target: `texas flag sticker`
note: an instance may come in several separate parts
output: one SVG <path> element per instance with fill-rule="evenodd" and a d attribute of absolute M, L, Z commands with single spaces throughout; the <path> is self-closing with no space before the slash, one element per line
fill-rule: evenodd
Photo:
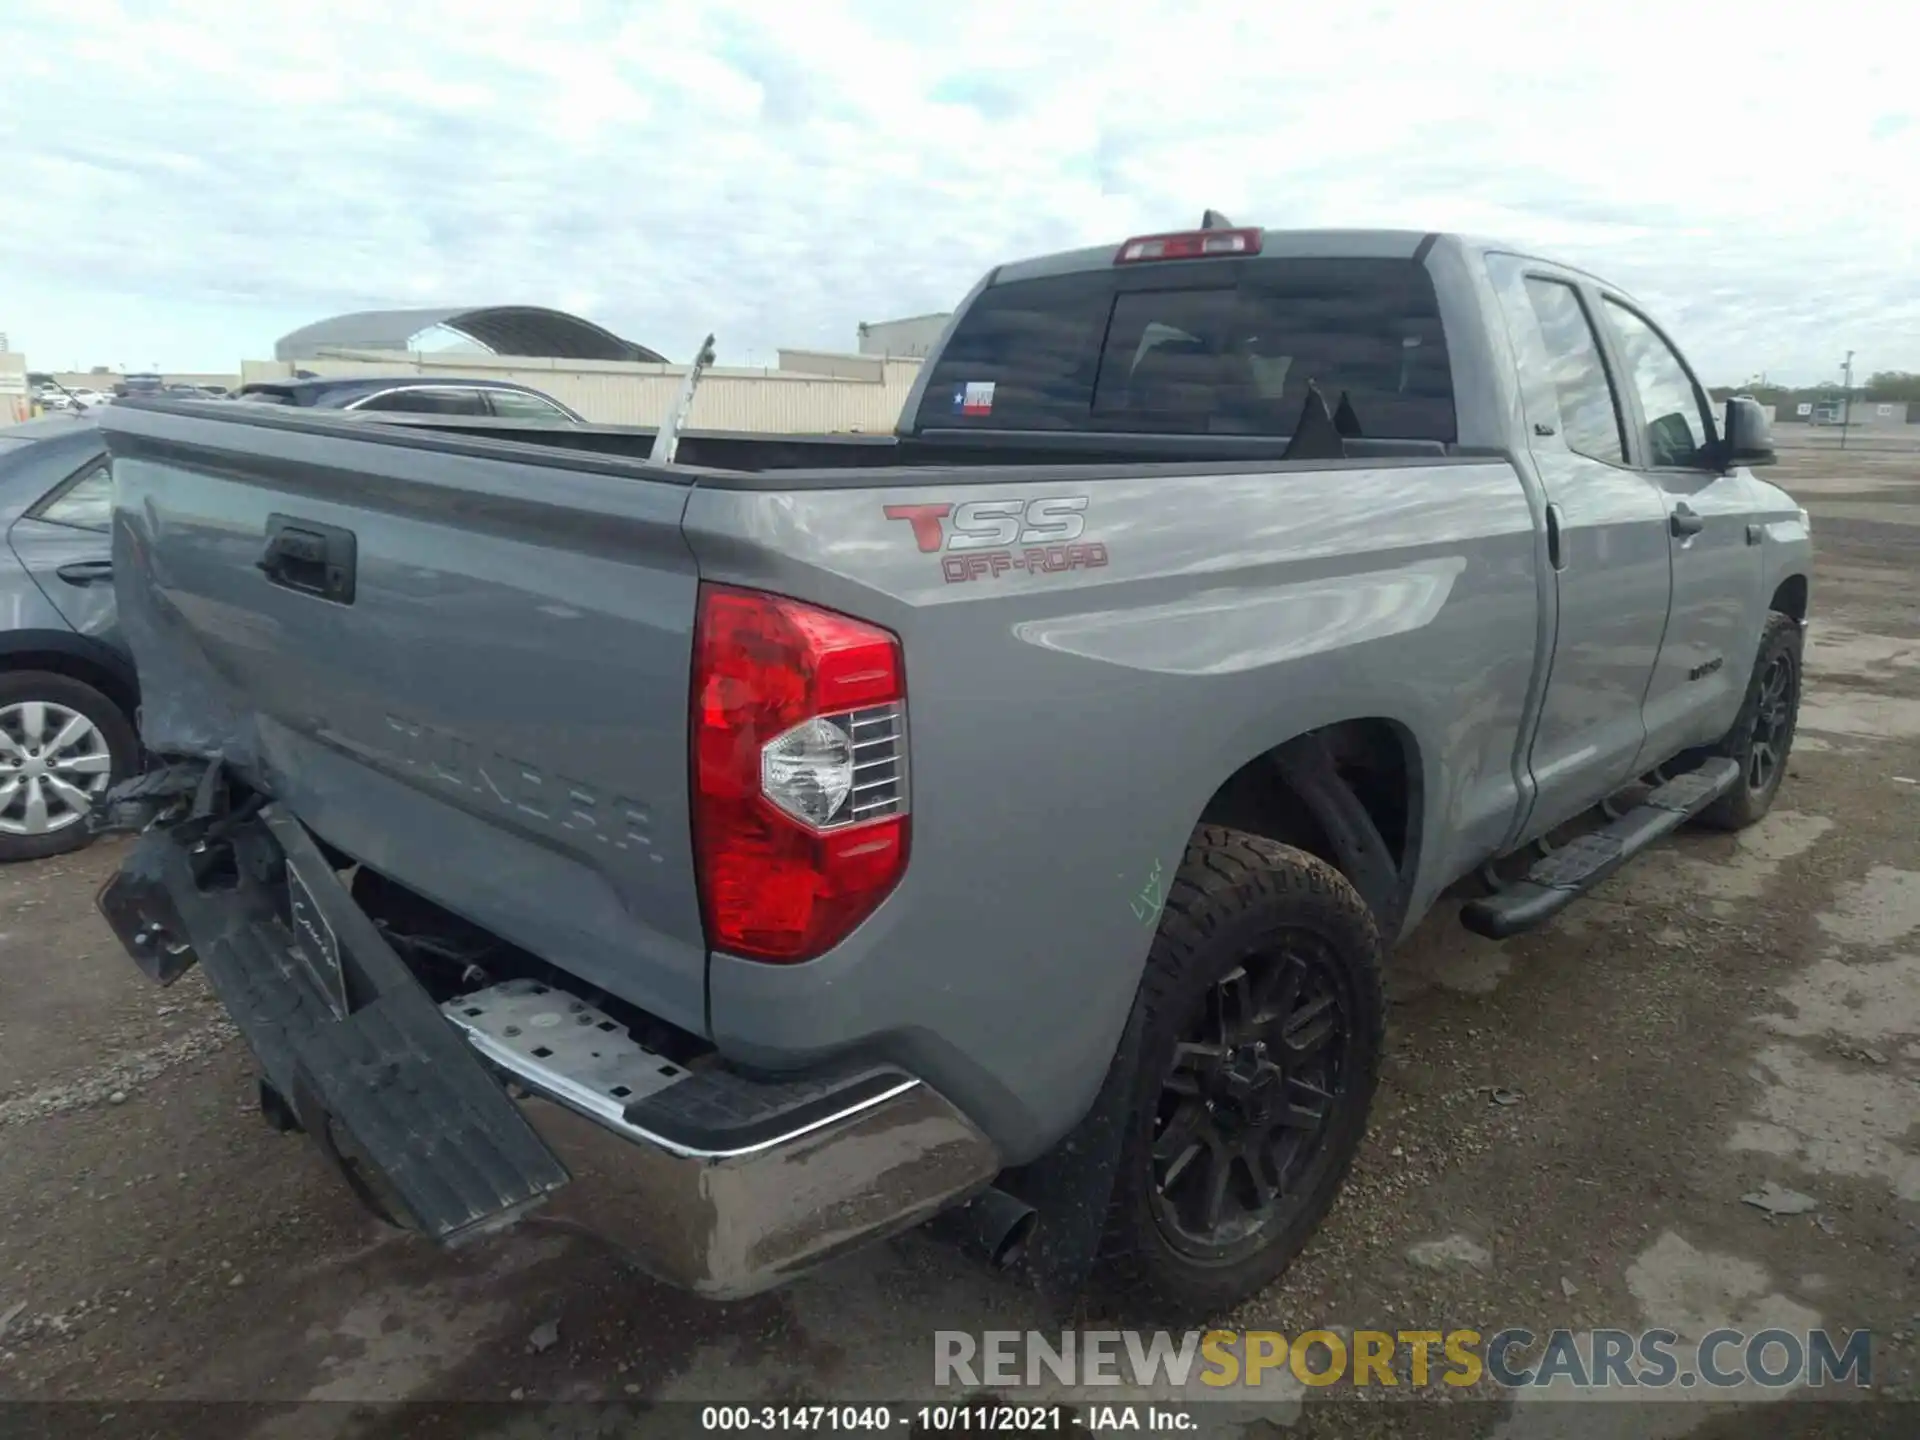
<path fill-rule="evenodd" d="M 991 414 L 995 386 L 993 382 L 968 382 L 954 391 L 954 409 L 956 413 L 972 416 L 982 416 Z"/>

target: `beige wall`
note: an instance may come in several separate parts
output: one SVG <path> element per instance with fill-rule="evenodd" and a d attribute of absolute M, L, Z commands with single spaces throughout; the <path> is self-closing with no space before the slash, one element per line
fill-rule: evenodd
<path fill-rule="evenodd" d="M 782 352 L 782 370 L 716 368 L 708 370 L 696 395 L 689 428 L 787 433 L 891 432 L 918 370 L 918 362 Z M 360 351 L 355 358 L 300 360 L 296 367 L 323 376 L 419 374 L 454 378 L 464 375 L 518 381 L 555 397 L 596 424 L 657 425 L 677 395 L 685 377 L 686 366 L 475 355 L 393 354 Z M 297 363 L 247 360 L 242 367 L 243 383 L 290 377 Z M 829 369 L 827 361 L 847 361 L 842 374 Z M 784 368 L 789 357 L 810 368 Z"/>
<path fill-rule="evenodd" d="M 13 424 L 32 418 L 31 402 L 25 379 L 27 368 L 26 356 L 17 352 L 0 351 L 0 424 Z"/>
<path fill-rule="evenodd" d="M 886 362 L 882 357 L 784 348 L 776 351 L 777 370 L 873 381 L 883 381 Z"/>

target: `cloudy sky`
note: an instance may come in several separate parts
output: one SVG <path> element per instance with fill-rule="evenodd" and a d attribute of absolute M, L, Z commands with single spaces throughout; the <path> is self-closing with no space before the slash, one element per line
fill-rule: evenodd
<path fill-rule="evenodd" d="M 1871 0 L 1831 10 L 1664 0 L 1523 16 L 1504 5 L 964 0 L 651 0 L 220 4 L 186 0 L 9 0 L 0 59 L 0 328 L 38 364 L 231 371 L 293 327 L 344 309 L 517 301 L 569 308 L 681 360 L 713 329 L 725 363 L 770 363 L 776 345 L 853 349 L 856 323 L 949 308 L 986 267 L 1013 257 L 1191 224 L 1209 204 L 1246 223 L 1467 229 L 1533 244 L 1602 272 L 1656 307 L 1709 380 L 1829 378 L 1850 348 L 1859 371 L 1920 368 L 1920 9 L 1907 0 Z"/>

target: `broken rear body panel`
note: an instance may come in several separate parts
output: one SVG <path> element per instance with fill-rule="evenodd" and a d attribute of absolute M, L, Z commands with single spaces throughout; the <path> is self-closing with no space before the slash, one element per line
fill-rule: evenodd
<path fill-rule="evenodd" d="M 688 487 L 542 463 L 544 455 L 481 459 L 406 445 L 327 440 L 267 423 L 229 423 L 127 412 L 119 435 L 117 555 L 144 583 L 127 585 L 122 622 L 144 667 L 144 740 L 158 754 L 216 757 L 281 801 L 330 844 L 391 879 L 689 1031 L 705 1031 L 706 957 L 692 875 L 686 785 L 686 687 L 696 576 L 679 524 Z M 352 532 L 358 569 L 353 603 L 344 606 L 268 582 L 259 568 L 271 516 L 288 514 Z M 250 458 L 236 471 L 231 453 L 182 445 L 187 435 L 245 442 Z"/>

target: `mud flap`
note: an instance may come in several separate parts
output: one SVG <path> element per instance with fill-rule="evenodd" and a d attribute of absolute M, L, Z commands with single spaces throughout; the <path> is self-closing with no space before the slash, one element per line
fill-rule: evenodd
<path fill-rule="evenodd" d="M 1064 1310 L 1072 1308 L 1098 1263 L 1128 1124 L 1134 1119 L 1131 1102 L 1138 1065 L 1143 1012 L 1137 995 L 1114 1056 L 1090 1110 L 1056 1147 L 1038 1159 L 1001 1177 L 1000 1187 L 1033 1207 L 1040 1217 L 1019 1267 L 1049 1303 Z"/>
<path fill-rule="evenodd" d="M 143 970 L 164 983 L 197 959 L 273 1085 L 342 1177 L 375 1212 L 450 1246 L 510 1224 L 568 1182 L 569 1174 L 340 882 L 318 846 L 293 816 L 271 804 L 210 846 L 161 828 L 149 830 L 99 897 L 99 908 Z M 343 1008 L 316 983 L 314 962 L 289 928 L 286 877 L 291 869 L 335 944 L 346 1002 Z M 150 963 L 156 946 L 166 963 Z"/>

